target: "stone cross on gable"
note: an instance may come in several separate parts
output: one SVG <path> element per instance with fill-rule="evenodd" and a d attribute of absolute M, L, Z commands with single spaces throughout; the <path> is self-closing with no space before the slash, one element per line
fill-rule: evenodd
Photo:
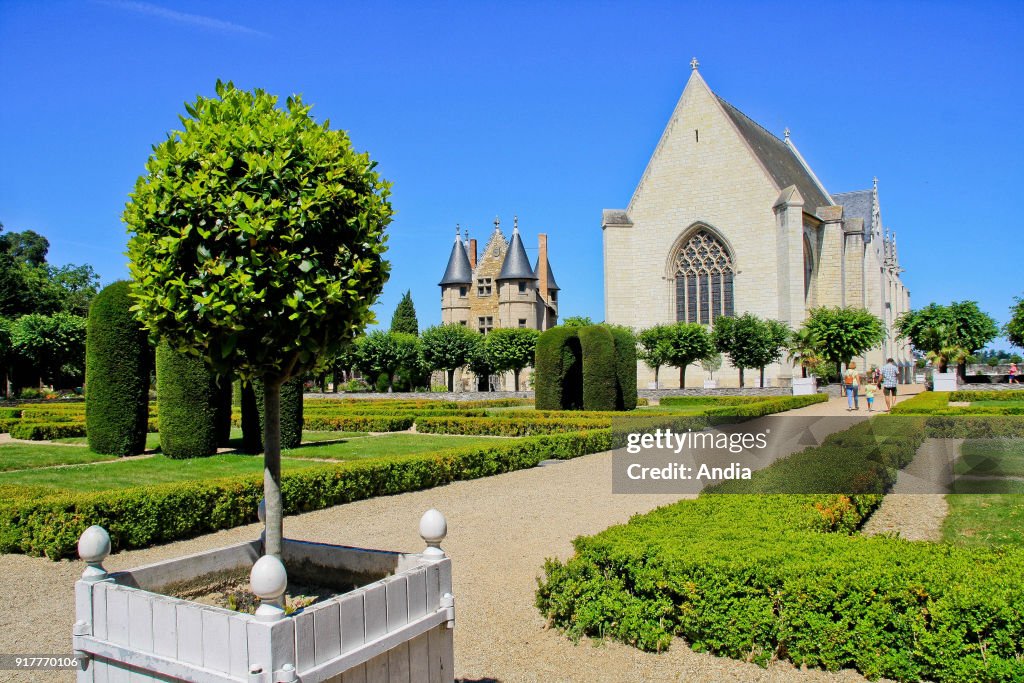
<path fill-rule="evenodd" d="M 699 62 L 696 57 L 693 57 L 690 63 L 691 69 L 696 71 L 699 65 Z"/>
<path fill-rule="evenodd" d="M 500 230 L 500 221 L 499 217 L 496 216 L 493 223 L 496 231 Z"/>
<path fill-rule="evenodd" d="M 784 130 L 784 136 L 787 141 L 790 137 L 791 130 L 790 132 L 790 130 L 787 126 Z"/>

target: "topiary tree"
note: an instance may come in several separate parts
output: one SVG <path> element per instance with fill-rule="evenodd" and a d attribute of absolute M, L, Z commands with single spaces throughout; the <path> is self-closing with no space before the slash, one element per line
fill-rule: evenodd
<path fill-rule="evenodd" d="M 656 325 L 641 331 L 637 338 L 640 348 L 638 355 L 642 361 L 655 371 L 655 385 L 659 382 L 660 367 L 670 364 L 671 357 L 670 348 L 666 342 L 671 325 Z"/>
<path fill-rule="evenodd" d="M 848 365 L 852 359 L 879 345 L 885 337 L 884 323 L 880 319 L 862 308 L 845 307 L 821 307 L 812 309 L 803 326 L 806 331 L 817 339 L 820 356 L 824 361 L 834 365 L 838 375 L 842 375 L 842 365 Z"/>
<path fill-rule="evenodd" d="M 744 369 L 758 367 L 761 356 L 759 348 L 764 342 L 763 320 L 749 312 L 737 317 L 720 317 L 716 319 L 712 333 L 712 342 L 715 350 L 728 355 L 731 364 L 739 370 L 739 384 L 741 388 L 745 386 L 744 377 Z"/>
<path fill-rule="evenodd" d="M 217 376 L 201 358 L 177 351 L 164 341 L 156 349 L 156 371 L 160 445 L 161 451 L 167 458 L 178 459 L 204 457 L 216 454 L 219 443 L 218 419 L 221 390 Z"/>
<path fill-rule="evenodd" d="M 482 341 L 481 335 L 465 326 L 453 323 L 434 326 L 425 330 L 421 336 L 424 359 L 431 369 L 444 370 L 447 374 L 448 391 L 454 391 L 454 371 L 468 364 L 475 354 Z"/>
<path fill-rule="evenodd" d="M 616 409 L 617 374 L 614 340 L 607 326 L 599 325 L 577 328 L 582 353 L 583 409 L 609 411 Z"/>
<path fill-rule="evenodd" d="M 608 325 L 614 341 L 616 364 L 616 410 L 634 410 L 637 405 L 637 340 L 632 330 L 627 327 L 616 325 Z"/>
<path fill-rule="evenodd" d="M 414 305 L 411 296 L 411 291 L 407 291 L 396 307 L 392 317 L 390 329 L 391 332 L 403 333 L 415 335 L 419 334 L 418 322 Z"/>
<path fill-rule="evenodd" d="M 537 340 L 540 332 L 527 328 L 497 328 L 484 337 L 485 354 L 493 368 L 497 372 L 512 371 L 514 376 L 514 389 L 517 393 L 520 389 L 520 374 L 523 368 L 534 365 Z"/>
<path fill-rule="evenodd" d="M 140 318 L 153 335 L 224 373 L 232 370 L 245 379 L 264 380 L 264 493 L 267 505 L 265 552 L 280 557 L 283 507 L 280 486 L 280 395 L 283 382 L 308 370 L 356 336 L 373 317 L 371 310 L 387 279 L 385 229 L 392 219 L 389 184 L 381 179 L 368 155 L 354 151 L 346 133 L 316 122 L 299 97 L 289 97 L 283 110 L 275 97 L 261 90 L 246 92 L 218 80 L 215 98 L 198 97 L 181 120 L 183 128 L 156 146 L 122 216 L 132 234 L 129 245 L 132 292 Z"/>
<path fill-rule="evenodd" d="M 107 286 L 93 299 L 87 323 L 86 356 L 86 430 L 89 449 L 100 454 L 122 456 L 138 455 L 145 450 L 147 430 L 151 352 L 146 334 L 131 310 L 128 281 L 117 281 Z"/>
<path fill-rule="evenodd" d="M 394 378 L 399 369 L 416 363 L 419 350 L 418 341 L 413 335 L 403 333 L 385 332 L 378 330 L 356 340 L 356 365 L 365 374 L 371 377 L 385 376 L 386 391 L 393 392 Z"/>
<path fill-rule="evenodd" d="M 711 339 L 706 327 L 699 323 L 679 322 L 673 325 L 666 326 L 662 340 L 662 344 L 666 354 L 666 364 L 679 368 L 679 376 L 680 388 L 685 388 L 685 375 L 687 366 L 699 361 L 712 353 L 714 349 Z"/>
<path fill-rule="evenodd" d="M 282 449 L 295 449 L 302 443 L 303 409 L 303 378 L 297 375 L 281 385 L 280 392 L 280 441 Z M 250 453 L 258 453 L 263 451 L 262 436 L 265 430 L 264 419 L 264 397 L 263 382 L 259 380 L 243 383 L 242 394 L 241 424 L 243 435 L 243 450 Z"/>
<path fill-rule="evenodd" d="M 579 410 L 583 405 L 582 352 L 577 328 L 557 326 L 542 333 L 537 340 L 534 378 L 535 392 L 535 408 L 539 410 Z"/>
<path fill-rule="evenodd" d="M 1014 305 L 1010 309 L 1011 318 L 1004 327 L 1004 333 L 1011 344 L 1017 347 L 1024 348 L 1024 297 L 1016 297 Z"/>

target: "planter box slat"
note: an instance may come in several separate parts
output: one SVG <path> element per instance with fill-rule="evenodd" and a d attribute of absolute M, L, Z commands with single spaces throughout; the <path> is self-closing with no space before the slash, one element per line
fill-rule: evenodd
<path fill-rule="evenodd" d="M 441 595 L 440 588 L 440 568 L 436 565 L 428 565 L 426 568 L 426 606 L 427 612 L 435 611 L 439 608 Z"/>
<path fill-rule="evenodd" d="M 388 654 L 384 653 L 373 658 L 366 663 L 366 677 L 367 683 L 389 683 L 388 676 Z"/>
<path fill-rule="evenodd" d="M 297 670 L 305 670 L 315 665 L 315 635 L 314 614 L 310 612 L 305 612 L 294 615 L 296 666 Z"/>
<path fill-rule="evenodd" d="M 151 595 L 137 591 L 132 591 L 128 596 L 129 634 L 129 643 L 132 648 L 145 652 L 153 652 L 154 647 L 153 634 L 153 601 Z"/>
<path fill-rule="evenodd" d="M 161 656 L 173 658 L 177 656 L 177 626 L 176 607 L 174 601 L 162 596 L 156 595 L 153 602 L 153 615 L 154 653 Z"/>
<path fill-rule="evenodd" d="M 366 683 L 366 669 L 365 664 L 355 667 L 342 675 L 341 679 L 342 683 Z"/>
<path fill-rule="evenodd" d="M 229 617 L 229 624 L 230 673 L 234 676 L 244 678 L 248 673 L 248 653 L 247 649 L 246 620 L 241 617 Z"/>
<path fill-rule="evenodd" d="M 119 586 L 112 584 L 107 587 L 106 594 L 107 639 L 114 644 L 125 646 L 130 646 L 129 633 L 128 594 Z"/>
<path fill-rule="evenodd" d="M 202 610 L 203 654 L 202 664 L 207 668 L 231 674 L 230 661 L 230 634 L 229 617 L 225 614 L 209 610 Z"/>
<path fill-rule="evenodd" d="M 107 608 L 106 591 L 110 583 L 106 582 L 99 582 L 94 585 L 93 592 L 93 635 L 100 639 L 107 640 Z"/>
<path fill-rule="evenodd" d="M 315 664 L 319 665 L 338 657 L 341 653 L 340 649 L 341 639 L 341 626 L 339 605 L 335 602 L 327 604 L 313 613 L 314 619 L 315 641 Z"/>
<path fill-rule="evenodd" d="M 360 646 L 365 642 L 364 630 L 363 591 L 356 592 L 346 595 L 339 600 L 341 632 L 341 652 L 346 653 Z"/>
<path fill-rule="evenodd" d="M 428 647 L 428 668 L 429 676 L 428 681 L 442 681 L 442 656 L 443 643 L 440 629 L 433 629 L 427 633 Z"/>
<path fill-rule="evenodd" d="M 410 621 L 417 619 L 427 614 L 426 597 L 426 572 L 422 568 L 409 573 L 407 578 L 408 582 L 408 617 Z"/>
<path fill-rule="evenodd" d="M 430 679 L 429 654 L 429 633 L 425 633 L 409 641 L 409 681 L 434 681 L 439 679 Z M 434 632 L 438 629 L 432 629 Z"/>
<path fill-rule="evenodd" d="M 364 642 L 369 642 L 383 636 L 387 630 L 387 614 L 386 591 L 385 586 L 379 582 L 366 587 L 363 595 L 364 625 Z M 370 673 L 368 669 L 368 678 Z"/>
<path fill-rule="evenodd" d="M 203 661 L 203 626 L 201 612 L 190 605 L 177 602 L 175 606 L 178 638 L 177 658 L 187 663 L 201 665 Z"/>
<path fill-rule="evenodd" d="M 387 607 L 387 631 L 394 631 L 409 623 L 408 602 L 408 586 L 406 576 L 396 576 L 385 583 Z"/>

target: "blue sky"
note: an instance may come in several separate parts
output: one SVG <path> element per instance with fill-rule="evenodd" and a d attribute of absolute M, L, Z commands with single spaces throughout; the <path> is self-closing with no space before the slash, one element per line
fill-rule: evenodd
<path fill-rule="evenodd" d="M 516 213 L 531 248 L 539 231 L 549 233 L 552 265 L 562 289 L 561 312 L 603 318 L 600 210 L 625 207 L 689 74 L 691 57 L 698 56 L 703 77 L 714 91 L 778 135 L 788 125 L 801 152 L 831 193 L 868 188 L 877 175 L 884 222 L 896 231 L 913 306 L 973 298 L 1002 323 L 1014 296 L 1024 294 L 1018 264 L 1024 252 L 1017 199 L 1022 183 L 1024 84 L 1024 3 L 882 2 L 839 3 L 523 2 L 384 3 L 140 2 L 105 0 L 45 3 L 0 1 L 0 219 L 8 230 L 34 229 L 50 238 L 52 263 L 91 263 L 106 282 L 126 276 L 125 233 L 119 214 L 152 146 L 178 125 L 184 102 L 212 92 L 217 77 L 280 94 L 302 93 L 316 116 L 348 131 L 356 147 L 368 151 L 394 186 L 395 220 L 389 232 L 393 274 L 376 311 L 385 325 L 403 291 L 411 289 L 422 326 L 440 320 L 438 286 L 457 222 L 485 238 L 497 214 L 509 228 Z"/>

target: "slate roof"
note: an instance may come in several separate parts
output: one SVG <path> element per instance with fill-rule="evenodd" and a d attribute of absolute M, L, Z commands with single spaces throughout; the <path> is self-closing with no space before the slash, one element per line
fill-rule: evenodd
<path fill-rule="evenodd" d="M 461 240 L 456 237 L 448 262 L 447 266 L 439 286 L 458 284 L 472 284 L 473 277 L 472 270 L 467 252 Z"/>
<path fill-rule="evenodd" d="M 823 192 L 794 152 L 786 143 L 775 136 L 723 99 L 716 96 L 725 111 L 773 179 L 780 191 L 791 185 L 796 185 L 805 202 L 804 211 L 813 214 L 817 207 L 830 205 L 832 203 L 828 196 Z"/>
<path fill-rule="evenodd" d="M 551 268 L 550 262 L 548 259 L 547 268 L 547 284 L 548 290 L 560 290 L 554 277 L 553 272 Z M 537 263 L 534 269 L 534 273 L 539 272 L 539 257 Z"/>
<path fill-rule="evenodd" d="M 538 280 L 530 264 L 523 243 L 518 230 L 514 230 L 499 276 L 496 280 L 523 279 Z"/>
<path fill-rule="evenodd" d="M 859 218 L 863 219 L 865 239 L 869 239 L 873 232 L 873 190 L 862 190 L 850 192 L 833 194 L 832 199 L 838 204 L 843 206 L 844 219 Z"/>

